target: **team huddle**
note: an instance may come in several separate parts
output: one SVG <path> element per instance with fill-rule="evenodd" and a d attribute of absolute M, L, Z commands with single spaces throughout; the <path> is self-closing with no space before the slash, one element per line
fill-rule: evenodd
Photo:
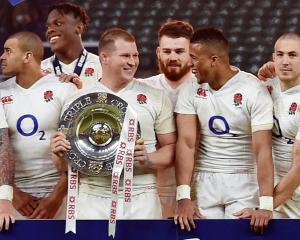
<path fill-rule="evenodd" d="M 251 227 L 256 232 L 262 233 L 271 218 L 300 218 L 300 174 L 300 107 L 300 35 L 296 33 L 285 33 L 278 38 L 274 46 L 273 61 L 262 66 L 257 77 L 230 65 L 228 40 L 220 30 L 213 28 L 194 29 L 187 21 L 172 20 L 162 24 L 158 32 L 158 45 L 156 52 L 160 74 L 144 79 L 134 78 L 139 64 L 139 54 L 134 36 L 126 30 L 117 27 L 108 29 L 100 35 L 98 56 L 85 50 L 82 41 L 82 36 L 88 26 L 89 18 L 81 6 L 71 3 L 59 3 L 50 7 L 46 25 L 46 37 L 53 53 L 53 57 L 43 60 L 43 44 L 36 34 L 29 32 L 19 32 L 12 35 L 6 40 L 0 60 L 3 75 L 12 77 L 0 84 L 0 144 L 0 229 L 7 229 L 15 219 L 66 219 L 68 167 L 63 155 L 72 148 L 63 132 L 58 131 L 60 117 L 71 101 L 88 93 L 103 92 L 113 94 L 125 100 L 135 111 L 140 125 L 141 137 L 135 144 L 131 211 L 123 211 L 123 196 L 119 195 L 117 219 L 159 219 L 172 217 L 182 229 L 190 230 L 195 227 L 194 218 L 251 218 Z M 80 174 L 80 179 L 77 208 L 77 219 L 109 219 L 111 207 L 111 176 L 96 177 Z"/>

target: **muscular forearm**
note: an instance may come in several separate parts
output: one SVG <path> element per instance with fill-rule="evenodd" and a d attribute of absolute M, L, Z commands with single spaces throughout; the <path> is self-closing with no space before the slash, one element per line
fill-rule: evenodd
<path fill-rule="evenodd" d="M 56 154 L 52 153 L 52 160 L 56 168 L 60 173 L 64 173 L 64 172 L 68 171 L 68 164 L 66 160 L 65 160 L 63 156 L 59 156 Z"/>
<path fill-rule="evenodd" d="M 267 151 L 263 151 L 257 155 L 258 163 L 257 170 L 259 190 L 260 192 L 260 196 L 271 196 L 273 195 L 274 181 L 274 168 L 272 160 L 271 152 Z"/>
<path fill-rule="evenodd" d="M 160 169 L 168 167 L 172 165 L 174 161 L 175 155 L 175 143 L 173 144 L 169 144 L 159 148 L 157 151 L 148 154 L 150 162 L 151 162 L 151 168 L 158 169 Z"/>
<path fill-rule="evenodd" d="M 177 185 L 190 185 L 192 177 L 194 166 L 195 152 L 195 148 L 191 148 L 184 144 L 179 141 L 176 146 L 177 151 L 176 152 L 175 168 Z"/>
<path fill-rule="evenodd" d="M 257 175 L 259 188 L 260 196 L 273 196 L 274 182 L 274 167 L 272 157 L 272 136 L 270 130 L 263 130 L 252 133 L 253 148 L 257 163 Z"/>
<path fill-rule="evenodd" d="M 192 115 L 186 114 L 177 114 L 176 121 L 178 133 L 178 139 L 176 143 L 176 150 L 175 167 L 176 179 L 177 185 L 190 185 L 191 183 L 194 168 L 194 164 L 196 156 L 195 153 L 196 149 L 196 145 L 201 141 L 200 136 L 198 136 L 198 132 L 200 132 L 200 126 L 198 123 L 198 119 L 196 115 L 190 114 Z"/>
<path fill-rule="evenodd" d="M 14 180 L 14 160 L 10 143 L 9 138 L 8 130 L 7 128 L 4 128 L 0 129 L 0 186 L 3 185 L 11 185 L 12 187 Z"/>
<path fill-rule="evenodd" d="M 300 170 L 299 166 L 295 167 L 295 166 L 290 169 L 290 170 L 281 180 L 277 185 L 274 190 L 274 209 L 283 203 L 292 196 L 297 187 L 299 186 L 300 182 L 300 173 L 299 175 Z"/>
<path fill-rule="evenodd" d="M 58 197 L 60 197 L 62 199 L 67 193 L 67 175 L 64 173 L 62 173 L 60 178 L 58 182 L 53 190 L 51 194 L 51 196 Z"/>

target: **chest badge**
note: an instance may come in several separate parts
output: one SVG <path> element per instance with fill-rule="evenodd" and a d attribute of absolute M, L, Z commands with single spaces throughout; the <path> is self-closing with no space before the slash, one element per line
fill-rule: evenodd
<path fill-rule="evenodd" d="M 200 87 L 199 89 L 198 87 L 197 94 L 198 96 L 202 98 L 207 98 L 208 94 L 207 93 L 208 90 Z"/>
<path fill-rule="evenodd" d="M 234 106 L 238 107 L 238 106 L 242 105 L 242 103 L 243 97 L 241 93 L 238 93 L 234 94 L 234 100 L 233 98 Z"/>
<path fill-rule="evenodd" d="M 47 102 L 51 101 L 52 99 L 53 101 L 53 92 L 50 90 L 46 91 L 44 93 L 44 100 Z"/>
<path fill-rule="evenodd" d="M 137 97 L 137 102 L 140 104 L 146 104 L 147 103 L 147 99 L 146 95 L 142 94 L 138 94 Z"/>
<path fill-rule="evenodd" d="M 86 77 L 93 76 L 94 72 L 94 69 L 92 68 L 86 68 L 84 74 Z"/>
<path fill-rule="evenodd" d="M 291 103 L 291 104 L 289 108 L 289 115 L 295 115 L 295 113 L 297 110 L 298 105 L 296 104 L 298 103 L 295 102 Z"/>

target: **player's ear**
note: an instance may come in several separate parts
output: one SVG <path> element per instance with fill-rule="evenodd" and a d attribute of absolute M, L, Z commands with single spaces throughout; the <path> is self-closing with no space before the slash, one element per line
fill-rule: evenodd
<path fill-rule="evenodd" d="M 219 59 L 219 57 L 215 55 L 211 56 L 211 66 L 215 66 L 217 63 Z"/>
<path fill-rule="evenodd" d="M 28 63 L 33 57 L 33 53 L 31 52 L 26 52 L 24 58 L 24 63 Z"/>
<path fill-rule="evenodd" d="M 82 34 L 84 31 L 84 26 L 82 22 L 78 22 L 80 23 L 77 23 L 75 30 L 76 34 Z"/>
<path fill-rule="evenodd" d="M 108 54 L 106 52 L 102 51 L 100 52 L 99 53 L 99 57 L 101 64 L 107 64 L 108 62 Z"/>
<path fill-rule="evenodd" d="M 160 52 L 161 50 L 159 46 L 156 48 L 156 52 L 157 58 L 160 58 Z"/>

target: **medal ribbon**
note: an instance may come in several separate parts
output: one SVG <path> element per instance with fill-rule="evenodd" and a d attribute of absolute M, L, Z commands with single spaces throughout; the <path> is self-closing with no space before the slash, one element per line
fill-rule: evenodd
<path fill-rule="evenodd" d="M 74 71 L 74 73 L 76 73 L 79 77 L 81 73 L 84 65 L 86 61 L 88 53 L 87 52 L 84 48 L 81 53 L 79 58 L 78 58 Z M 57 75 L 61 75 L 63 73 L 62 70 L 61 64 L 60 64 L 58 59 L 56 55 L 54 55 L 54 59 L 52 65 L 53 63 L 53 68 L 56 76 Z"/>
<path fill-rule="evenodd" d="M 114 165 L 112 174 L 111 191 L 111 203 L 109 223 L 108 235 L 114 238 L 115 234 L 116 226 L 117 211 L 118 201 L 118 192 L 120 180 L 121 175 L 125 164 L 124 185 L 123 189 L 124 197 L 124 207 L 126 206 L 130 208 L 126 212 L 130 211 L 133 174 L 133 161 L 134 151 L 137 129 L 137 114 L 128 104 L 127 108 L 118 146 L 116 154 L 114 161 Z M 127 187 L 127 192 L 125 191 Z"/>

